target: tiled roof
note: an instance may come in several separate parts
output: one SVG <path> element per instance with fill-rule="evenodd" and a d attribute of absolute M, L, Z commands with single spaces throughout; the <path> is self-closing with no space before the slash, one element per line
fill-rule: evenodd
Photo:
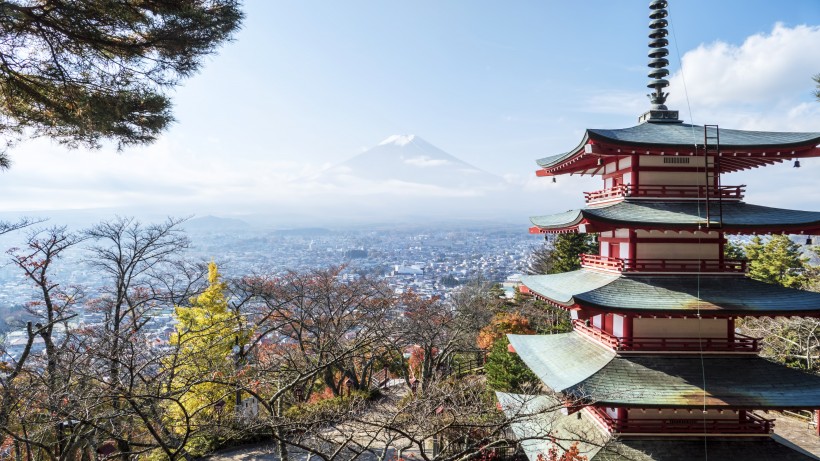
<path fill-rule="evenodd" d="M 521 281 L 523 285 L 543 296 L 562 304 L 572 304 L 572 299 L 576 294 L 589 292 L 605 286 L 620 278 L 619 274 L 604 273 L 584 270 L 545 275 L 521 275 Z"/>
<path fill-rule="evenodd" d="M 734 315 L 761 313 L 782 314 L 808 314 L 820 311 L 820 293 L 786 288 L 753 280 L 743 276 L 719 276 L 679 275 L 651 276 L 610 274 L 583 269 L 565 273 L 522 277 L 522 283 L 535 293 L 567 306 L 577 303 L 616 312 L 640 312 L 696 311 Z"/>
<path fill-rule="evenodd" d="M 645 408 L 656 407 L 687 408 L 731 408 L 754 409 L 820 408 L 820 376 L 807 373 L 780 365 L 759 357 L 731 356 L 632 356 L 615 358 L 595 374 L 565 391 L 569 394 L 590 399 L 602 405 Z M 574 355 L 572 350 L 545 350 L 541 354 L 550 355 L 555 354 Z"/>
<path fill-rule="evenodd" d="M 587 379 L 609 363 L 616 356 L 614 351 L 590 340 L 575 332 L 547 335 L 507 335 L 511 345 L 515 348 L 516 352 L 541 381 L 554 391 L 559 392 Z M 545 354 L 544 351 L 573 351 L 570 353 L 563 353 Z"/>
<path fill-rule="evenodd" d="M 607 141 L 619 144 L 639 146 L 664 146 L 686 148 L 703 144 L 703 126 L 678 123 L 643 123 L 633 127 L 621 129 L 588 129 L 585 133 L 580 144 L 574 149 L 566 153 L 550 156 L 537 160 L 538 165 L 545 168 L 552 167 L 573 156 L 590 140 Z M 736 130 L 720 128 L 720 142 L 722 148 L 729 149 L 786 148 L 820 143 L 820 133 L 814 132 L 803 133 L 795 132 L 769 132 Z"/>
<path fill-rule="evenodd" d="M 705 202 L 701 201 L 673 202 L 669 201 L 632 201 L 626 200 L 611 205 L 572 210 L 552 215 L 531 217 L 531 221 L 535 226 L 545 229 L 560 229 L 574 226 L 585 218 L 592 222 L 627 227 L 646 225 L 659 229 L 694 229 L 706 222 L 706 211 Z M 770 228 L 774 226 L 785 230 L 795 227 L 820 227 L 820 212 L 783 209 L 747 204 L 743 202 L 724 202 L 722 206 L 722 225 L 724 229 L 743 230 L 753 231 L 757 228 Z M 712 218 L 713 222 L 716 216 L 713 209 Z"/>
<path fill-rule="evenodd" d="M 755 438 L 720 438 L 638 439 L 634 440 L 624 439 L 612 442 L 592 456 L 589 461 L 697 461 L 720 460 L 767 461 L 807 461 L 819 459 L 811 455 L 798 451 L 781 444 L 769 437 L 757 437 Z"/>
<path fill-rule="evenodd" d="M 580 454 L 589 458 L 593 457 L 606 442 L 608 437 L 592 420 L 590 416 L 582 412 L 571 415 L 563 415 L 560 411 L 563 405 L 552 395 L 526 395 L 495 392 L 505 414 L 511 421 L 511 427 L 522 448 L 531 461 L 536 461 L 539 454 L 546 455 L 555 440 L 556 448 L 564 452 L 577 440 Z"/>
<path fill-rule="evenodd" d="M 703 126 L 680 123 L 643 123 L 632 127 L 620 129 L 591 129 L 587 130 L 590 139 L 615 141 L 620 143 L 642 145 L 682 146 L 689 147 L 696 144 L 703 145 Z M 784 147 L 801 145 L 820 142 L 820 132 L 771 132 L 739 130 L 720 128 L 720 142 L 722 147 L 745 147 L 749 148 L 770 147 Z"/>

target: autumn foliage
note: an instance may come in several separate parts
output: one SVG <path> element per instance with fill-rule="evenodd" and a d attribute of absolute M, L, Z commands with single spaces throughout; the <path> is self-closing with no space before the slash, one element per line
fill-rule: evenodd
<path fill-rule="evenodd" d="M 496 315 L 490 323 L 480 331 L 476 341 L 477 346 L 485 350 L 490 350 L 496 341 L 507 334 L 534 334 L 535 330 L 531 328 L 529 320 L 520 314 L 513 312 L 503 312 Z"/>

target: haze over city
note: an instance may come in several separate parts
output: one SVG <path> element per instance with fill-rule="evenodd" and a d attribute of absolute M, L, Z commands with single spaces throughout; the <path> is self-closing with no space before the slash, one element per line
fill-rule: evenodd
<path fill-rule="evenodd" d="M 649 105 L 646 95 L 646 0 L 615 2 L 451 2 L 423 1 L 407 3 L 250 1 L 245 4 L 247 19 L 234 40 L 205 62 L 203 70 L 174 91 L 176 124 L 152 146 L 117 151 L 110 145 L 96 151 L 66 149 L 46 140 L 25 141 L 11 149 L 12 169 L 2 173 L 4 199 L 0 203 L 3 218 L 27 213 L 62 216 L 90 213 L 106 216 L 137 213 L 260 218 L 282 225 L 322 225 L 444 218 L 467 219 L 503 219 L 526 226 L 526 217 L 580 206 L 581 191 L 599 188 L 599 181 L 588 178 L 560 178 L 558 184 L 534 176 L 535 159 L 567 151 L 580 141 L 584 129 L 632 126 Z M 671 4 L 670 108 L 679 110 L 684 121 L 740 129 L 818 131 L 820 108 L 812 94 L 820 54 L 820 7 L 815 0 L 793 1 L 786 8 L 766 0 L 711 2 L 700 0 Z M 728 176 L 724 183 L 749 184 L 749 202 L 800 209 L 816 209 L 815 180 L 820 170 L 817 160 L 808 158 L 797 171 L 788 164 Z M 379 166 L 372 156 L 381 153 L 395 162 Z"/>

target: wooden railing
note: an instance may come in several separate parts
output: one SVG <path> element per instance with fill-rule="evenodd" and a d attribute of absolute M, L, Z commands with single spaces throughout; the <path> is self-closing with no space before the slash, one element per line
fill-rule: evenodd
<path fill-rule="evenodd" d="M 755 353 L 759 351 L 759 343 L 760 339 L 736 333 L 733 338 L 707 338 L 685 337 L 676 338 L 650 337 L 619 338 L 591 325 L 587 325 L 585 321 L 575 319 L 573 323 L 574 329 L 587 335 L 607 346 L 619 351 L 636 352 L 653 351 L 692 352 L 738 352 Z"/>
<path fill-rule="evenodd" d="M 652 433 L 675 434 L 769 434 L 773 432 L 774 426 L 774 419 L 766 419 L 747 411 L 744 416 L 733 419 L 701 418 L 683 418 L 679 419 L 665 418 L 639 419 L 635 418 L 622 421 L 613 418 L 602 409 L 595 407 L 590 407 L 593 415 L 613 433 L 626 434 L 647 434 Z"/>
<path fill-rule="evenodd" d="M 611 188 L 590 192 L 584 192 L 587 203 L 603 201 L 626 197 L 643 198 L 696 199 L 705 199 L 707 195 L 707 185 L 619 185 Z M 744 198 L 745 185 L 729 186 L 709 187 L 708 194 L 709 198 L 718 198 L 730 200 L 738 200 Z"/>
<path fill-rule="evenodd" d="M 747 269 L 747 260 L 690 259 L 623 259 L 597 255 L 581 254 L 581 264 L 585 267 L 596 269 L 620 272 L 720 272 L 745 273 Z"/>

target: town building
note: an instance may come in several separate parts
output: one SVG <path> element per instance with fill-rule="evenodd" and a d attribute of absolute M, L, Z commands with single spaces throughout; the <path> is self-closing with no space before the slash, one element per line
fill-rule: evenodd
<path fill-rule="evenodd" d="M 509 335 L 511 347 L 541 380 L 547 392 L 538 396 L 498 394 L 506 413 L 532 411 L 531 422 L 513 427 L 532 461 L 553 445 L 564 451 L 575 439 L 589 460 L 802 460 L 815 458 L 778 442 L 773 436 L 772 410 L 820 410 L 820 376 L 782 366 L 759 356 L 760 339 L 742 335 L 735 330 L 738 319 L 761 316 L 816 317 L 820 314 L 820 293 L 789 289 L 748 279 L 745 262 L 724 257 L 727 235 L 791 234 L 808 236 L 820 233 L 820 212 L 789 210 L 745 203 L 743 185 L 723 185 L 722 174 L 786 162 L 799 166 L 800 159 L 820 156 L 820 133 L 758 132 L 688 124 L 665 105 L 668 80 L 666 0 L 653 0 L 650 5 L 650 110 L 639 117 L 637 126 L 621 129 L 588 129 L 577 146 L 566 153 L 538 160 L 538 176 L 551 177 L 573 174 L 597 175 L 603 179 L 603 189 L 586 193 L 587 207 L 553 215 L 532 217 L 531 233 L 550 234 L 573 232 L 596 234 L 600 253 L 581 257 L 582 269 L 566 273 L 522 277 L 522 291 L 572 313 L 573 332 L 551 335 Z M 564 407 L 561 413 L 536 411 L 557 404 Z M 546 431 L 549 437 L 536 437 L 538 431 Z"/>

